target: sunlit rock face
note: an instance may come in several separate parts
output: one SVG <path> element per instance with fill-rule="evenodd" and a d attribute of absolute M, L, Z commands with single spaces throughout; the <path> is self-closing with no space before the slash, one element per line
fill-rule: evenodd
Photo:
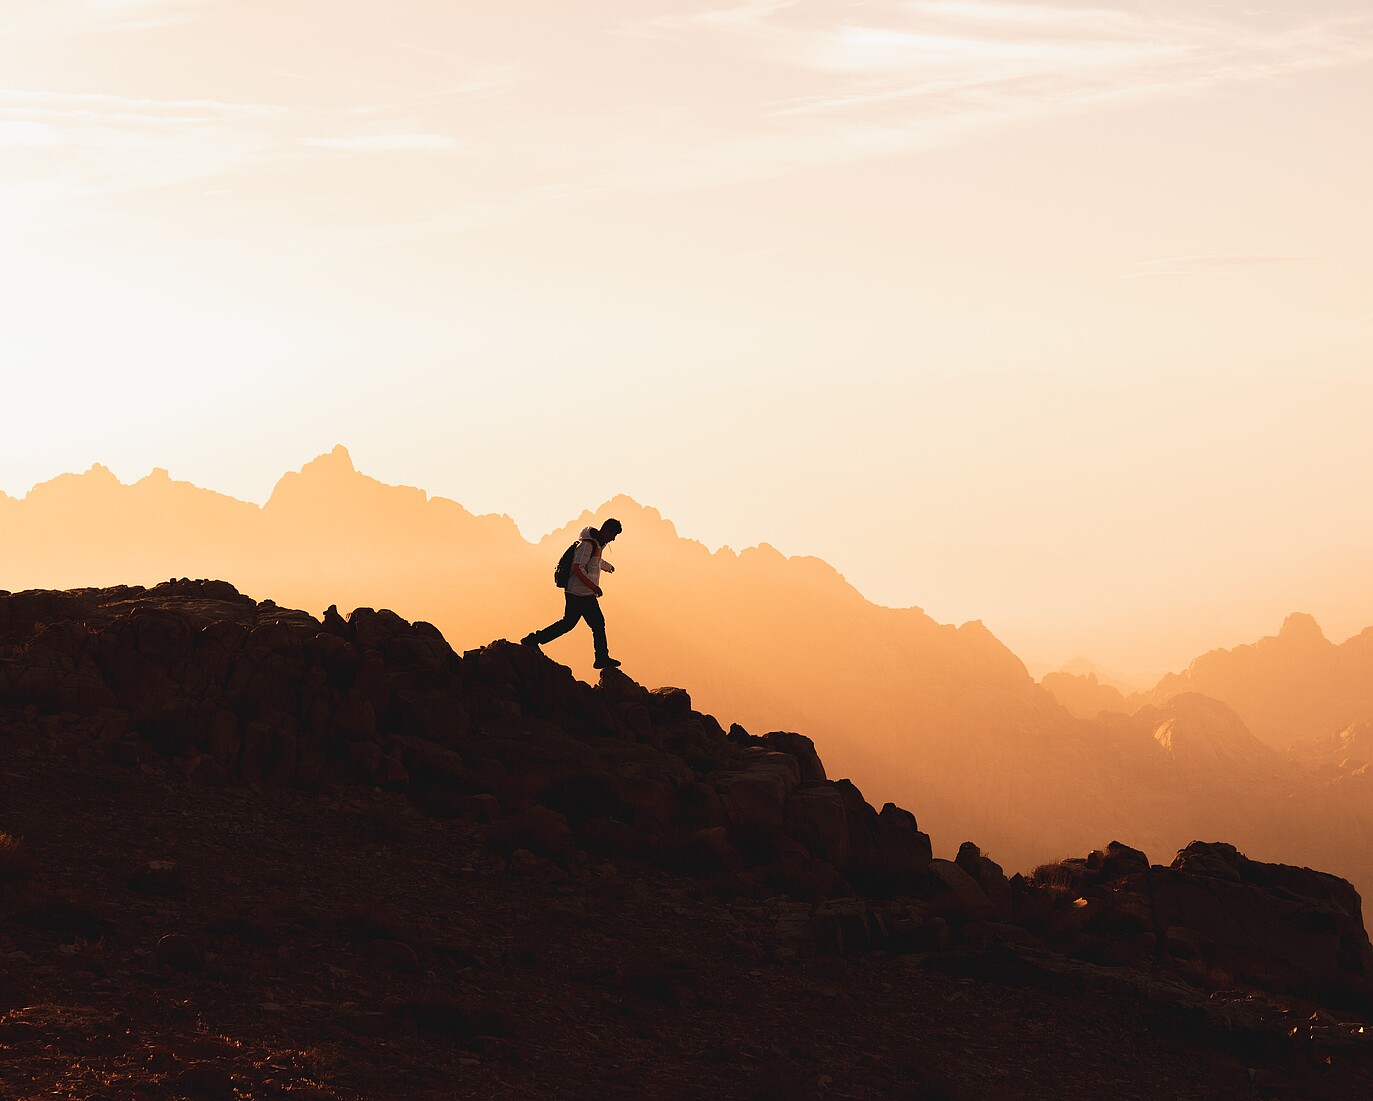
<path fill-rule="evenodd" d="M 1257 780 L 1272 773 L 1278 762 L 1278 754 L 1254 737 L 1239 717 L 1222 702 L 1196 693 L 1189 693 L 1171 698 L 1163 708 L 1145 706 L 1135 713 L 1138 720 L 1155 723 L 1152 737 L 1162 752 L 1183 772 L 1202 782 L 1214 781 L 1221 773 Z"/>

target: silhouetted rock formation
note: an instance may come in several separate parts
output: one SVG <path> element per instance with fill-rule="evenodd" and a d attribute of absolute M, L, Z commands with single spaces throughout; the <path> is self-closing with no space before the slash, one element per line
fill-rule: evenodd
<path fill-rule="evenodd" d="M 315 617 L 245 597 L 225 583 L 181 580 L 153 587 L 0 595 L 0 961 L 17 976 L 23 1002 L 0 1001 L 0 1090 L 22 1096 L 100 1088 L 123 1099 L 134 1080 L 188 1096 L 463 1097 L 585 1096 L 758 1097 L 1064 1095 L 1246 1096 L 1262 1080 L 1305 1096 L 1367 1097 L 1373 1058 L 1365 1012 L 1373 1008 L 1373 961 L 1357 892 L 1334 875 L 1248 860 L 1231 845 L 1192 843 L 1165 869 L 1118 841 L 1086 857 L 1012 875 L 971 841 L 939 860 L 913 814 L 889 803 L 876 810 L 848 779 L 832 779 L 809 737 L 724 729 L 680 688 L 647 689 L 616 670 L 591 687 L 537 651 L 502 641 L 458 655 L 434 627 L 372 608 Z M 1157 750 L 1187 768 L 1247 750 L 1249 734 L 1221 705 L 1196 696 L 1142 722 Z"/>
<path fill-rule="evenodd" d="M 1035 883 L 1082 899 L 1083 934 L 1106 934 L 1161 948 L 1172 958 L 1223 971 L 1230 978 L 1267 989 L 1315 992 L 1332 999 L 1367 999 L 1373 991 L 1373 951 L 1363 927 L 1359 894 L 1344 880 L 1310 869 L 1250 861 L 1229 844 L 1194 842 L 1179 852 L 1170 867 L 1150 867 L 1143 853 L 1115 842 L 1087 858 L 1035 869 Z"/>
<path fill-rule="evenodd" d="M 501 641 L 459 657 L 431 624 L 406 622 L 392 612 L 358 608 L 345 622 L 332 607 L 324 621 L 242 596 L 224 582 L 179 581 L 156 587 L 0 596 L 0 643 L 23 649 L 0 668 L 0 704 L 77 715 L 64 735 L 122 759 L 135 760 L 149 748 L 177 759 L 194 782 L 256 781 L 304 785 L 349 779 L 407 791 L 436 812 L 485 794 L 505 805 L 541 804 L 563 816 L 580 839 L 723 871 L 747 865 L 759 876 L 819 896 L 847 890 L 849 880 L 871 893 L 900 893 L 920 884 L 930 859 L 930 842 L 911 815 L 889 804 L 878 814 L 849 781 L 830 782 L 809 738 L 789 732 L 729 737 L 712 717 L 695 712 L 683 689 L 647 690 L 619 672 L 607 672 L 593 689 L 535 650 Z"/>
<path fill-rule="evenodd" d="M 0 706 L 18 709 L 29 722 L 56 715 L 59 740 L 81 761 L 98 754 L 132 764 L 159 753 L 197 784 L 240 782 L 309 786 L 351 781 L 403 792 L 428 813 L 494 819 L 506 849 L 552 859 L 575 847 L 650 860 L 720 880 L 738 893 L 783 891 L 800 902 L 785 915 L 791 951 L 803 954 L 867 947 L 907 950 L 945 943 L 946 928 L 1016 921 L 1040 936 L 1121 934 L 1146 947 L 1178 944 L 1258 985 L 1373 994 L 1373 970 L 1357 892 L 1336 877 L 1248 861 L 1228 846 L 1190 846 L 1170 870 L 1146 869 L 1143 856 L 1118 844 L 1082 872 L 1096 883 L 1112 883 L 1114 914 L 1126 892 L 1139 895 L 1124 926 L 1096 913 L 1091 895 L 1013 877 L 969 842 L 954 861 L 933 860 L 930 840 L 911 813 L 888 803 L 878 812 L 849 780 L 830 780 L 810 738 L 783 731 L 756 737 L 695 710 L 683 688 L 646 689 L 618 671 L 605 671 L 594 688 L 533 649 L 501 641 L 459 656 L 431 624 L 407 622 L 388 610 L 357 609 L 345 620 L 331 607 L 323 620 L 243 596 L 224 582 L 178 581 L 152 588 L 23 593 L 0 597 Z M 1241 774 L 1269 755 L 1222 704 L 1186 695 L 1130 720 L 1152 730 L 1153 745 L 1184 775 Z M 856 908 L 819 910 L 813 904 L 855 898 Z"/>

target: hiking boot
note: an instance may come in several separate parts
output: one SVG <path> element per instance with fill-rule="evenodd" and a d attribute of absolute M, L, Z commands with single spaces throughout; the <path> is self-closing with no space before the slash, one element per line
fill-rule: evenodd
<path fill-rule="evenodd" d="M 523 637 L 520 641 L 521 645 L 532 648 L 541 652 L 540 648 L 540 644 L 536 636 L 537 632 L 533 632 Z"/>
<path fill-rule="evenodd" d="M 622 663 L 615 659 L 606 655 L 597 658 L 594 663 L 594 668 L 599 669 L 607 669 L 620 667 Z"/>

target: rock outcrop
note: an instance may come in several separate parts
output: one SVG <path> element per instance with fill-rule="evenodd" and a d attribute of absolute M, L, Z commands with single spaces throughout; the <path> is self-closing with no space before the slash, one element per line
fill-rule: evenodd
<path fill-rule="evenodd" d="M 849 781 L 830 781 L 810 739 L 792 732 L 728 735 L 714 718 L 692 710 L 690 696 L 678 687 L 651 691 L 612 670 L 593 688 L 533 649 L 502 642 L 459 656 L 429 623 L 409 623 L 387 610 L 357 609 L 345 620 L 332 608 L 323 621 L 242 596 L 224 582 L 177 581 L 156 587 L 0 596 L 0 642 L 13 655 L 0 664 L 0 706 L 65 717 L 61 736 L 87 751 L 134 761 L 150 751 L 176 759 L 193 782 L 310 785 L 348 780 L 404 791 L 436 814 L 471 808 L 475 798 L 512 811 L 540 805 L 564 818 L 580 842 L 608 852 L 634 851 L 821 897 L 858 888 L 878 895 L 913 891 L 924 878 L 932 848 L 913 815 L 889 804 L 878 813 Z"/>
<path fill-rule="evenodd" d="M 1373 960 L 1356 891 L 1335 876 L 1247 859 L 1231 845 L 1192 843 L 1166 868 L 1123 843 L 1016 875 L 971 841 L 939 860 L 912 813 L 890 803 L 874 808 L 851 781 L 834 777 L 807 736 L 783 730 L 756 737 L 699 711 L 684 688 L 649 689 L 613 670 L 591 686 L 534 650 L 502 641 L 458 655 L 435 628 L 377 609 L 314 616 L 245 597 L 223 582 L 178 581 L 154 587 L 0 594 L 0 1025 L 0 1094 L 7 1096 L 307 1096 L 329 1098 L 717 1097 L 721 1098 L 1163 1096 L 1191 1099 L 1279 1095 L 1363 1100 L 1373 1082 Z"/>
<path fill-rule="evenodd" d="M 857 950 L 922 951 L 1015 928 L 1018 942 L 1109 960 L 1200 960 L 1254 985 L 1356 999 L 1373 996 L 1373 962 L 1357 891 L 1333 875 L 1247 860 L 1231 846 L 1192 844 L 1168 868 L 1150 867 L 1143 853 L 1117 842 L 1087 858 L 1012 876 L 969 841 L 952 861 L 932 859 L 932 844 L 912 813 L 889 803 L 877 810 L 848 779 L 830 779 L 813 743 L 800 733 L 776 731 L 757 737 L 696 710 L 684 688 L 646 689 L 619 671 L 606 671 L 592 687 L 534 649 L 502 641 L 459 655 L 433 626 L 371 608 L 314 617 L 243 596 L 226 583 L 182 580 L 154 587 L 0 594 L 0 704 L 19 732 L 48 738 L 75 760 L 171 761 L 192 785 L 324 786 L 351 783 L 399 793 L 432 817 L 467 817 L 488 824 L 492 847 L 533 868 L 583 850 L 615 859 L 640 859 L 711 881 L 728 894 L 791 899 L 778 913 L 779 934 L 798 955 Z M 1197 697 L 1176 702 L 1154 741 L 1177 755 L 1228 753 L 1250 736 L 1232 715 L 1221 742 L 1186 743 L 1188 715 L 1229 715 L 1221 705 Z"/>
<path fill-rule="evenodd" d="M 1195 842 L 1180 851 L 1169 867 L 1150 866 L 1144 854 L 1117 842 L 1084 858 L 1036 869 L 1032 883 L 1014 884 L 1020 895 L 1047 888 L 1055 903 L 1037 917 L 1060 930 L 1073 924 L 1098 953 L 1130 945 L 1161 954 L 1179 965 L 1207 970 L 1214 976 L 1275 991 L 1300 992 L 1339 1002 L 1366 1001 L 1373 993 L 1373 950 L 1365 933 L 1360 896 L 1346 881 L 1318 871 L 1250 860 L 1229 844 Z M 1016 900 L 1022 913 L 1036 909 L 1024 899 Z"/>

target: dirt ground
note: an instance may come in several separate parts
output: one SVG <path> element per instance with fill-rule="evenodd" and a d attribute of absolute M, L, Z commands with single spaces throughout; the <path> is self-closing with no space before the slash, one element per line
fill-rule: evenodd
<path fill-rule="evenodd" d="M 18 843 L 0 853 L 0 1098 L 146 1099 L 159 1098 L 694 1099 L 1150 1099 L 1373 1098 L 1368 1062 L 1266 1040 L 1250 1029 L 1226 1035 L 1167 996 L 1166 983 L 1124 982 L 1104 968 L 1043 966 L 992 952 L 790 960 L 777 950 L 768 900 L 717 897 L 708 885 L 653 867 L 577 851 L 560 863 L 529 854 L 496 855 L 479 821 L 429 818 L 400 795 L 349 785 L 318 791 L 193 786 L 170 760 L 120 766 L 64 739 L 58 719 L 0 724 L 0 829 Z"/>

